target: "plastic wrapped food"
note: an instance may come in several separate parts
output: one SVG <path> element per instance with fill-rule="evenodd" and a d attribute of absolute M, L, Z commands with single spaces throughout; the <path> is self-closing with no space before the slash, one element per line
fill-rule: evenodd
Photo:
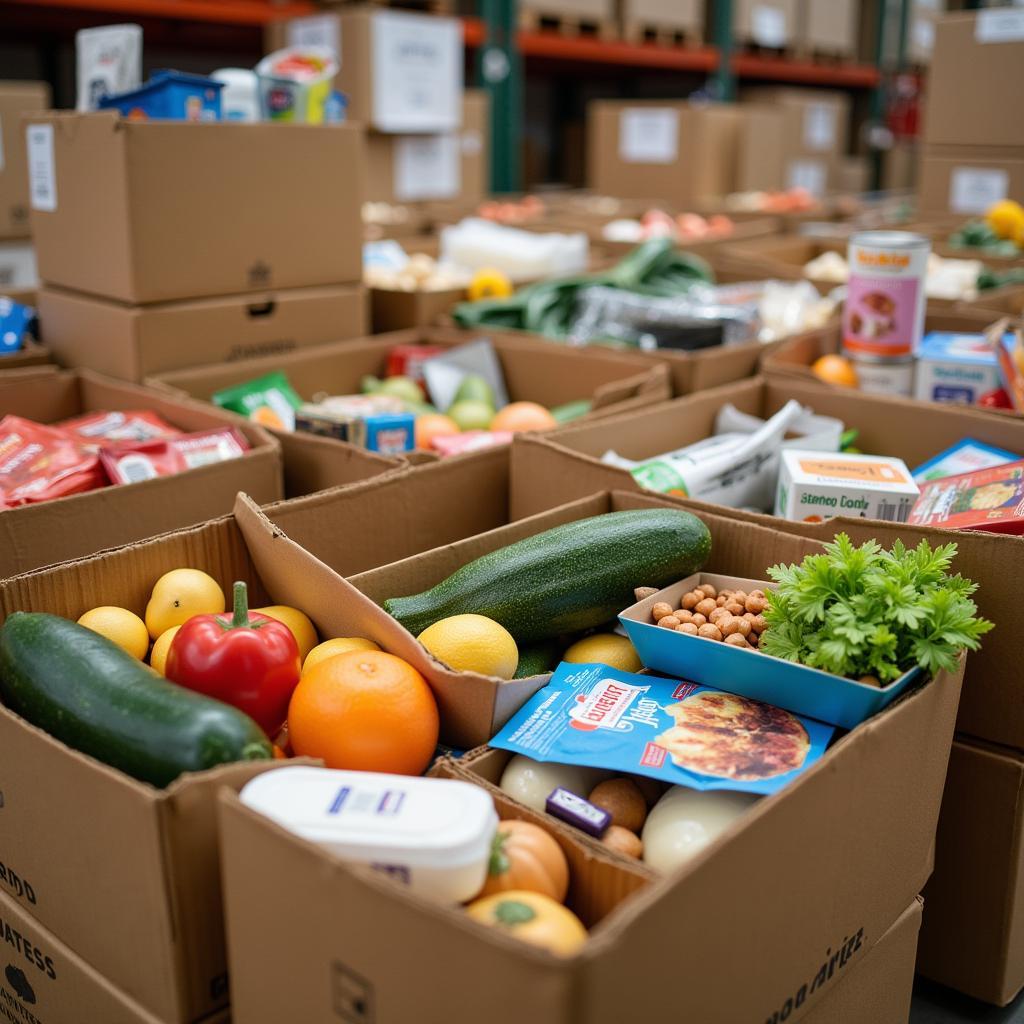
<path fill-rule="evenodd" d="M 216 428 L 210 430 L 186 434 L 173 438 L 144 442 L 127 441 L 101 449 L 100 459 L 111 481 L 117 484 L 129 484 L 164 476 L 171 476 L 186 470 L 241 457 L 251 447 L 244 435 L 234 428 Z"/>
<path fill-rule="evenodd" d="M 9 415 L 0 420 L 0 508 L 10 508 L 88 491 L 106 485 L 107 479 L 98 456 L 57 428 L 40 424 L 17 416 Z"/>

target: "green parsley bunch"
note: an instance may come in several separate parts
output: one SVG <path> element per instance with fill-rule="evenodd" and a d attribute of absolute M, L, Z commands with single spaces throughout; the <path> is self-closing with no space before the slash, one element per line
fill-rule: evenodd
<path fill-rule="evenodd" d="M 980 639 L 994 624 L 977 616 L 977 605 L 970 599 L 977 584 L 947 572 L 958 549 L 955 542 L 933 548 L 924 540 L 910 550 L 900 540 L 887 552 L 874 540 L 855 547 L 846 534 L 839 534 L 823 554 L 809 555 L 798 565 L 776 565 L 767 572 L 778 588 L 767 592 L 768 607 L 763 614 L 769 627 L 761 637 L 762 652 L 848 678 L 873 676 L 884 686 L 918 664 L 930 674 L 942 669 L 954 670 L 961 649 L 976 650 Z"/>

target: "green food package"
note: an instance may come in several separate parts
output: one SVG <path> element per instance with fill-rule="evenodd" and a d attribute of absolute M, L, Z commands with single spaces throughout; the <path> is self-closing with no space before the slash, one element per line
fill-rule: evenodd
<path fill-rule="evenodd" d="M 220 407 L 233 411 L 260 425 L 287 431 L 294 431 L 295 412 L 304 402 L 291 385 L 286 375 L 278 370 L 262 377 L 229 387 L 215 393 L 212 397 L 213 403 Z"/>

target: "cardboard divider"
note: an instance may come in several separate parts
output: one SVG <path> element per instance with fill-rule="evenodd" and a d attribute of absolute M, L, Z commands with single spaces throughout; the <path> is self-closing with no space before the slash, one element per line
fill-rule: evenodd
<path fill-rule="evenodd" d="M 0 376 L 0 416 L 14 414 L 46 424 L 91 411 L 150 409 L 181 430 L 196 431 L 228 426 L 242 431 L 252 448 L 234 460 L 197 467 L 179 474 L 123 485 L 112 485 L 75 495 L 0 511 L 0 578 L 198 522 L 229 512 L 238 490 L 247 490 L 261 503 L 282 498 L 281 453 L 278 443 L 265 430 L 239 417 L 181 396 L 150 390 L 83 371 L 37 374 L 27 368 L 16 376 Z"/>
<path fill-rule="evenodd" d="M 471 767 L 474 761 L 493 760 L 502 766 L 512 757 L 507 752 L 481 748 L 462 758 L 444 757 L 435 764 L 429 774 L 437 777 L 458 779 L 484 788 L 492 798 L 501 820 L 513 819 L 527 821 L 542 828 L 556 840 L 566 856 L 569 866 L 570 886 L 565 903 L 589 929 L 600 923 L 621 903 L 637 892 L 657 875 L 639 861 L 617 854 L 585 834 L 545 814 L 539 814 L 504 793 Z"/>
<path fill-rule="evenodd" d="M 843 282 L 808 278 L 804 271 L 805 264 L 827 252 L 846 253 L 846 242 L 793 235 L 781 237 L 758 238 L 721 246 L 716 253 L 721 264 L 734 272 L 748 275 L 750 279 L 763 278 L 798 281 L 810 280 L 823 296 Z"/>
<path fill-rule="evenodd" d="M 852 411 L 865 410 L 857 425 L 865 428 L 864 447 L 894 446 L 911 461 L 939 451 L 966 435 L 1012 450 L 1024 450 L 1020 439 L 1024 422 L 958 407 L 924 406 L 902 400 L 838 392 L 771 378 L 691 398 L 688 403 L 672 403 L 679 422 L 674 429 L 665 413 L 656 411 L 636 420 L 608 421 L 586 436 L 566 434 L 558 444 L 536 437 L 517 438 L 512 451 L 510 513 L 515 520 L 604 487 L 640 489 L 628 472 L 599 462 L 602 446 L 617 443 L 623 455 L 645 456 L 706 437 L 719 404 L 728 400 L 747 412 L 775 410 L 791 397 L 813 407 L 818 396 L 828 414 L 846 418 Z M 958 546 L 955 570 L 981 584 L 974 597 L 981 615 L 995 622 L 997 627 L 984 637 L 981 650 L 973 654 L 958 721 L 960 732 L 1017 749 L 1024 749 L 1024 707 L 1020 702 L 1019 669 L 1024 653 L 1019 633 L 1006 611 L 1015 607 L 1017 582 L 1024 571 L 1024 538 L 976 531 L 953 531 L 840 516 L 822 523 L 798 523 L 687 499 L 669 498 L 710 523 L 724 515 L 737 524 L 825 541 L 844 531 L 857 544 L 874 539 L 888 548 L 898 539 L 912 546 L 924 538 L 933 546 L 954 541 Z M 905 407 L 912 408 L 919 419 L 900 421 Z M 768 406 L 758 406 L 760 396 L 771 396 Z M 637 440 L 627 443 L 626 430 Z"/>

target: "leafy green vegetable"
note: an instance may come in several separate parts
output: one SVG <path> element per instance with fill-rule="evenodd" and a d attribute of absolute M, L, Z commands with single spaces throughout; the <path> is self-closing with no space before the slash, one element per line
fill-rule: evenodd
<path fill-rule="evenodd" d="M 851 679 L 869 675 L 887 684 L 918 664 L 929 673 L 954 669 L 961 649 L 977 650 L 981 638 L 994 624 L 976 616 L 977 607 L 970 597 L 976 589 L 974 582 L 947 572 L 958 549 L 955 542 L 933 548 L 924 540 L 910 550 L 899 540 L 888 553 L 875 540 L 856 547 L 844 532 L 825 546 L 825 553 L 806 556 L 800 565 L 776 565 L 767 572 L 779 587 L 766 593 L 768 605 L 764 615 L 769 627 L 762 637 L 761 651 Z"/>

